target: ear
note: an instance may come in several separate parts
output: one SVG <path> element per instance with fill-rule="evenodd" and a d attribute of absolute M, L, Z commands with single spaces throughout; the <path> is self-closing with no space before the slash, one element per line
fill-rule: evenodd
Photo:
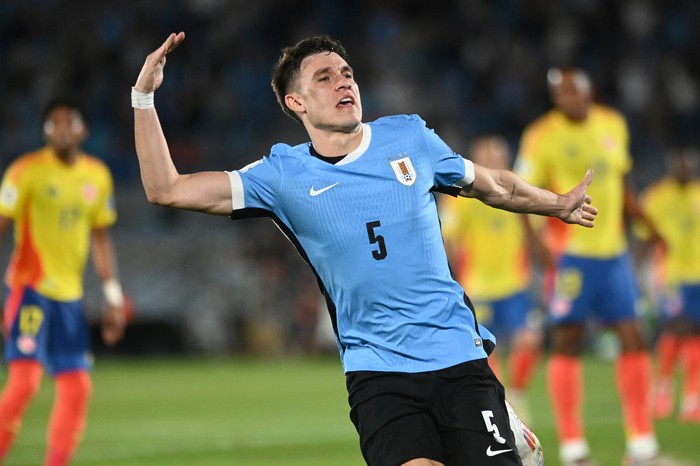
<path fill-rule="evenodd" d="M 289 94 L 285 95 L 285 103 L 290 110 L 297 113 L 302 113 L 306 110 L 301 97 L 298 93 L 294 92 Z"/>
<path fill-rule="evenodd" d="M 78 137 L 81 143 L 86 140 L 89 133 L 88 128 L 85 122 L 82 118 L 75 117 L 72 122 L 72 126 L 71 128 L 75 133 L 79 135 Z"/>
<path fill-rule="evenodd" d="M 44 123 L 42 128 L 43 130 L 43 136 L 45 140 L 48 138 L 49 134 L 53 132 L 54 128 L 54 123 L 50 120 L 47 119 Z"/>
<path fill-rule="evenodd" d="M 84 128 L 80 137 L 80 144 L 82 145 L 87 139 L 89 135 L 89 130 L 87 126 L 84 126 Z"/>

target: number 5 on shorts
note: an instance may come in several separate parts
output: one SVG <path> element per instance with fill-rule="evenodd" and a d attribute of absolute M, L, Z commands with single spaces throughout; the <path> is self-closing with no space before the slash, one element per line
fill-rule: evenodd
<path fill-rule="evenodd" d="M 506 444 L 506 439 L 500 436 L 500 432 L 497 425 L 493 424 L 491 420 L 494 416 L 493 411 L 489 410 L 483 410 L 481 412 L 488 432 L 492 432 L 495 440 L 501 444 Z"/>

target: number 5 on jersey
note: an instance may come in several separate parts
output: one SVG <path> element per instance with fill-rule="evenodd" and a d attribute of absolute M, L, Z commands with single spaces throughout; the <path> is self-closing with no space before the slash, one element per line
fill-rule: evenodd
<path fill-rule="evenodd" d="M 381 226 L 380 221 L 376 220 L 377 221 L 368 222 L 366 226 L 370 244 L 376 244 L 379 249 L 372 250 L 372 255 L 375 260 L 382 260 L 386 258 L 387 254 L 384 238 L 382 235 L 378 235 L 375 230 Z"/>

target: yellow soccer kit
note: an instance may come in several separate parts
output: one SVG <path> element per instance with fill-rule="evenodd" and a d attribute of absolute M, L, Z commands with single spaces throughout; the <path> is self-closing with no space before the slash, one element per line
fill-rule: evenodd
<path fill-rule="evenodd" d="M 83 273 L 89 250 L 92 229 L 109 226 L 115 222 L 116 214 L 113 198 L 113 184 L 110 172 L 104 163 L 86 154 L 80 154 L 74 164 L 68 165 L 61 161 L 48 146 L 40 150 L 23 155 L 11 164 L 4 175 L 0 187 L 0 215 L 14 219 L 15 248 L 5 279 L 10 288 L 29 286 L 48 298 L 63 301 L 77 300 L 83 296 Z"/>
<path fill-rule="evenodd" d="M 458 248 L 462 256 L 456 272 L 458 280 L 471 298 L 478 301 L 503 299 L 526 289 L 529 283 L 529 265 L 521 216 L 509 212 L 493 208 L 475 200 L 442 196 L 441 203 L 441 217 L 443 236 Z"/>
<path fill-rule="evenodd" d="M 624 196 L 624 176 L 632 169 L 632 161 L 628 149 L 629 134 L 624 117 L 613 109 L 597 104 L 591 106 L 587 120 L 583 122 L 572 122 L 559 110 L 552 110 L 528 126 L 523 134 L 515 171 L 530 183 L 562 193 L 571 189 L 583 179 L 587 169 L 592 168 L 595 172 L 593 180 L 587 191 L 591 196 L 594 204 L 599 210 L 595 228 L 589 229 L 567 225 L 564 253 L 580 257 L 597 258 L 610 258 L 618 256 L 626 250 L 627 246 L 624 228 L 623 210 Z"/>
<path fill-rule="evenodd" d="M 700 283 L 700 181 L 693 181 L 684 186 L 671 177 L 666 177 L 649 187 L 642 196 L 642 206 L 647 217 L 652 223 L 666 243 L 667 249 L 662 261 L 663 279 L 666 285 L 675 286 L 682 284 Z"/>

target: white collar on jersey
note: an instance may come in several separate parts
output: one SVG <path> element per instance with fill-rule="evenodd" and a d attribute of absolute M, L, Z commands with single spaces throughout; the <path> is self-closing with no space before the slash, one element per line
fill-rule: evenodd
<path fill-rule="evenodd" d="M 371 128 L 368 124 L 364 123 L 362 125 L 362 132 L 363 130 L 362 139 L 360 145 L 353 151 L 349 153 L 340 161 L 335 164 L 336 166 L 343 165 L 350 163 L 357 159 L 364 154 L 368 148 L 371 140 Z"/>

